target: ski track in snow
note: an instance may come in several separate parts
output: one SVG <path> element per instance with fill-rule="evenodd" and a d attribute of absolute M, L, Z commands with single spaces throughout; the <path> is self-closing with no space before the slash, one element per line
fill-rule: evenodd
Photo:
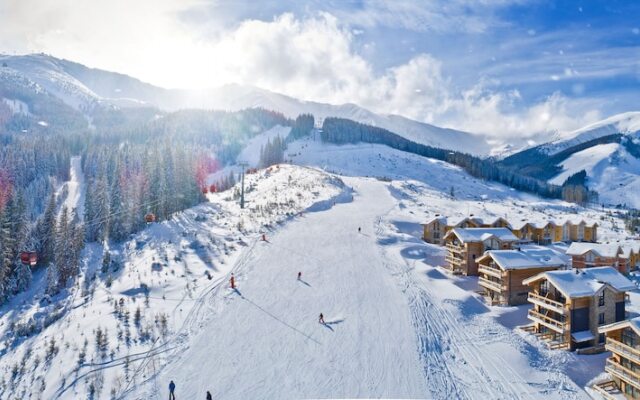
<path fill-rule="evenodd" d="M 395 257 L 381 243 L 388 231 L 384 217 L 396 205 L 384 183 L 355 177 L 346 182 L 357 187 L 355 201 L 320 213 L 311 213 L 283 228 L 266 243 L 257 242 L 255 250 L 248 250 L 235 270 L 239 283 L 239 293 L 232 293 L 220 284 L 195 306 L 192 314 L 206 317 L 185 321 L 193 336 L 184 339 L 189 343 L 173 353 L 174 360 L 132 398 L 164 398 L 166 383 L 172 378 L 178 386 L 178 396 L 195 399 L 210 389 L 215 396 L 230 398 L 394 397 L 428 397 L 438 399 L 532 399 L 544 396 L 563 399 L 584 398 L 585 394 L 553 362 L 536 353 L 536 376 L 529 376 L 529 370 L 510 366 L 512 352 L 521 353 L 526 343 L 514 332 L 493 321 L 482 320 L 482 315 L 461 316 L 455 299 L 443 299 L 417 277 L 415 261 Z M 315 317 L 322 310 L 329 325 L 317 325 Z M 310 286 L 294 280 L 298 269 L 303 270 L 303 278 Z M 505 354 L 500 354 L 498 346 L 506 346 Z M 357 226 L 363 226 L 362 234 L 357 233 Z"/>

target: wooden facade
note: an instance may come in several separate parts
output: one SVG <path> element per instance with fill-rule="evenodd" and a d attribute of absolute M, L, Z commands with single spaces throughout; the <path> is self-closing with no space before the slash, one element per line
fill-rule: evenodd
<path fill-rule="evenodd" d="M 605 370 L 610 376 L 612 380 L 596 385 L 595 389 L 601 392 L 605 397 L 612 392 L 623 394 L 626 399 L 640 399 L 640 320 L 636 318 L 634 319 L 603 326 L 598 330 L 602 334 L 606 336 L 605 349 L 611 352 L 611 356 L 606 360 Z M 610 387 L 612 382 L 614 387 Z"/>
<path fill-rule="evenodd" d="M 429 243 L 441 245 L 443 244 L 444 237 L 447 231 L 447 221 L 445 217 L 436 217 L 423 224 L 423 240 Z"/>
<path fill-rule="evenodd" d="M 478 268 L 477 259 L 481 257 L 486 250 L 511 249 L 518 239 L 511 234 L 509 230 L 505 228 L 472 228 L 462 229 L 456 228 L 446 234 L 444 240 L 447 251 L 445 258 L 446 266 L 452 273 L 473 276 L 478 275 Z M 468 233 L 474 233 L 479 235 L 468 235 Z"/>
<path fill-rule="evenodd" d="M 611 267 L 603 267 L 586 271 L 606 270 L 609 277 L 614 271 L 618 276 L 615 284 L 610 284 L 604 281 L 596 275 L 587 274 L 584 270 L 570 270 L 545 272 L 524 281 L 532 288 L 527 299 L 533 306 L 528 315 L 533 324 L 533 331 L 548 343 L 551 348 L 565 348 L 571 350 L 590 347 L 603 348 L 604 344 L 604 336 L 599 333 L 598 328 L 603 325 L 613 323 L 624 320 L 626 316 L 625 305 L 625 295 L 627 290 L 632 290 L 635 286 Z M 566 289 L 561 282 L 566 282 L 570 274 L 576 274 L 576 280 L 591 280 L 590 284 L 581 285 L 588 289 L 574 293 Z M 562 278 L 555 281 L 553 274 L 564 274 Z M 593 288 L 598 288 L 592 292 L 588 292 Z"/>
<path fill-rule="evenodd" d="M 592 244 L 579 243 L 581 244 L 572 244 L 567 251 L 567 255 L 572 256 L 572 268 L 588 268 L 606 266 L 611 266 L 615 268 L 621 273 L 627 275 L 630 271 L 630 263 L 629 254 L 625 254 L 624 250 L 619 245 L 603 244 L 596 243 Z"/>
<path fill-rule="evenodd" d="M 479 284 L 482 288 L 486 299 L 492 305 L 515 305 L 526 304 L 531 287 L 523 283 L 524 280 L 543 272 L 566 267 L 556 256 L 553 260 L 538 259 L 530 255 L 525 251 L 511 250 L 503 251 L 488 251 L 478 261 Z M 510 262 L 509 256 L 516 255 L 516 259 Z"/>

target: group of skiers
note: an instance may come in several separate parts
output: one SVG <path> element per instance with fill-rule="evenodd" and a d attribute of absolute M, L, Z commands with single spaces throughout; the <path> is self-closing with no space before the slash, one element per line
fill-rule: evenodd
<path fill-rule="evenodd" d="M 230 281 L 230 285 L 231 289 L 236 290 L 235 277 L 234 273 L 231 273 Z M 318 322 L 324 325 L 325 323 L 324 317 L 322 313 L 320 313 Z M 301 281 L 302 277 L 302 272 L 299 271 L 297 275 L 297 280 Z M 360 232 L 360 228 L 358 228 L 359 233 Z"/>
<path fill-rule="evenodd" d="M 169 400 L 176 400 L 175 393 L 176 386 L 172 379 L 169 385 Z M 212 400 L 212 396 L 210 392 L 208 390 L 206 393 L 206 400 Z"/>
<path fill-rule="evenodd" d="M 169 400 L 175 400 L 175 394 L 174 394 L 176 386 L 172 379 L 169 386 L 170 397 L 169 395 Z M 230 282 L 230 288 L 236 290 L 235 278 L 234 273 L 231 273 Z M 319 313 L 318 323 L 325 325 L 326 324 L 323 313 Z M 207 390 L 206 400 L 212 400 L 212 394 Z M 302 272 L 299 271 L 297 274 L 297 280 L 301 281 L 302 277 Z M 266 235 L 262 233 L 262 241 L 266 241 Z M 361 233 L 361 227 L 358 227 L 358 233 Z"/>

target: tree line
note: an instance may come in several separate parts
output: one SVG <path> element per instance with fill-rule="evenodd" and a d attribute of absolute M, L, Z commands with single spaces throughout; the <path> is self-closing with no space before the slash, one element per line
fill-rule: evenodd
<path fill-rule="evenodd" d="M 548 198 L 563 198 L 563 187 L 556 185 L 550 184 L 545 181 L 529 176 L 518 173 L 516 169 L 503 166 L 490 159 L 483 159 L 462 152 L 446 150 L 414 142 L 394 133 L 382 128 L 372 126 L 341 118 L 326 118 L 323 124 L 321 137 L 323 141 L 338 144 L 356 143 L 361 142 L 387 145 L 395 149 L 447 162 L 458 166 L 474 177 L 500 183 L 518 190 L 536 194 Z"/>

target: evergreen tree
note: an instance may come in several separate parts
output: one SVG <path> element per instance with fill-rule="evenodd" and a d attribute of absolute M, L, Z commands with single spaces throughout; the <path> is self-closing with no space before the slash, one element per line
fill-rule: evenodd
<path fill-rule="evenodd" d="M 47 270 L 46 280 L 47 284 L 46 293 L 52 295 L 59 293 L 59 287 L 60 285 L 58 268 L 55 263 L 49 263 Z"/>

